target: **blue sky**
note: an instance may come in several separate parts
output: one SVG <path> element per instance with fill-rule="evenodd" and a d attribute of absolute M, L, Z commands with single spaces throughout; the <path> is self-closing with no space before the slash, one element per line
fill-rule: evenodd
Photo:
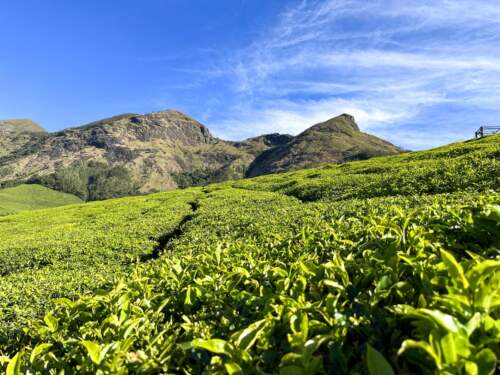
<path fill-rule="evenodd" d="M 500 124 L 500 2 L 496 0 L 313 0 L 122 0 L 118 1 L 86 0 L 5 0 L 0 3 L 0 118 L 30 117 L 52 131 L 125 112 L 143 113 L 171 108 L 183 111 L 210 127 L 214 134 L 226 139 L 240 139 L 268 132 L 298 133 L 313 124 L 345 112 L 355 115 L 362 130 L 378 135 L 408 149 L 420 149 L 469 138 L 480 124 Z"/>

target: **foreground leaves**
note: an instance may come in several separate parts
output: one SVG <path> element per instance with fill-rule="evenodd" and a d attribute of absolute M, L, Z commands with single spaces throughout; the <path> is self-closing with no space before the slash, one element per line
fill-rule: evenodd
<path fill-rule="evenodd" d="M 112 290 L 72 301 L 62 299 L 43 322 L 33 321 L 25 339 L 30 342 L 9 366 L 33 373 L 55 372 L 106 373 L 218 373 L 239 374 L 262 373 L 298 374 L 363 372 L 372 374 L 449 373 L 490 374 L 495 371 L 500 355 L 500 299 L 499 222 L 496 213 L 499 195 L 482 196 L 462 194 L 434 197 L 376 199 L 367 201 L 303 204 L 290 198 L 270 193 L 255 193 L 226 189 L 206 194 L 195 216 L 186 226 L 183 233 L 160 259 L 139 268 L 126 279 L 118 281 Z"/>
<path fill-rule="evenodd" d="M 491 374 L 497 372 L 500 356 L 500 198 L 498 193 L 500 173 L 498 136 L 427 151 L 320 168 L 205 187 L 58 210 L 14 216 L 0 219 L 0 270 L 0 367 L 10 373 L 71 374 L 181 373 L 186 374 L 392 374 Z M 34 236 L 30 234 L 35 224 L 45 229 Z"/>

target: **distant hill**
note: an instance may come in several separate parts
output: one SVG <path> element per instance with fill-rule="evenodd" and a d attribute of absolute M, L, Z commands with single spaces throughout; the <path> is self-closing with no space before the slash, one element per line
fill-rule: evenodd
<path fill-rule="evenodd" d="M 347 113 L 324 122 L 314 125 L 297 136 L 290 138 L 288 142 L 276 146 L 262 153 L 250 166 L 247 172 L 248 178 L 264 174 L 274 173 L 307 168 L 315 166 L 321 163 L 332 162 L 340 162 L 367 159 L 376 156 L 396 154 L 402 151 L 399 148 L 388 142 L 374 136 L 361 132 L 353 117 Z"/>
<path fill-rule="evenodd" d="M 34 133 L 46 133 L 46 130 L 41 126 L 35 122 L 30 119 L 10 119 L 6 120 L 0 120 L 0 130 L 10 131 L 14 133 L 21 133 L 25 132 Z"/>
<path fill-rule="evenodd" d="M 48 208 L 83 202 L 78 197 L 65 193 L 60 192 L 38 185 L 20 185 L 10 188 L 0 189 L 0 216 L 14 213 L 22 211 L 43 208 Z"/>
<path fill-rule="evenodd" d="M 190 117 L 174 109 L 142 115 L 136 114 L 124 114 L 50 134 L 43 133 L 43 129 L 33 126 L 24 144 L 4 152 L 0 157 L 0 184 L 22 182 L 38 183 L 59 190 L 75 194 L 85 200 L 95 200 L 211 183 L 313 166 L 321 162 L 341 162 L 346 160 L 363 159 L 378 155 L 390 155 L 400 151 L 396 146 L 372 136 L 360 132 L 352 116 L 344 115 L 314 126 L 296 137 L 279 134 L 268 134 L 238 142 L 226 141 L 214 137 L 207 127 Z M 4 131 L 13 127 L 4 123 Z"/>
<path fill-rule="evenodd" d="M 30 119 L 12 119 L 8 120 L 0 120 L 0 157 L 6 155 L 23 147 L 36 139 L 38 139 L 47 133 L 45 129 Z"/>

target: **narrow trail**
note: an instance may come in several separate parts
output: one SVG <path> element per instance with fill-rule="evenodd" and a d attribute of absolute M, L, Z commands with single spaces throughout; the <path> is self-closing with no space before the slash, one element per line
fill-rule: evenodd
<path fill-rule="evenodd" d="M 158 243 L 155 247 L 151 253 L 143 255 L 140 259 L 141 262 L 146 262 L 152 260 L 158 259 L 161 255 L 169 246 L 172 242 L 182 236 L 186 224 L 190 222 L 195 216 L 198 209 L 200 205 L 200 200 L 204 199 L 207 193 L 203 191 L 203 195 L 195 200 L 187 203 L 191 206 L 191 212 L 185 216 L 178 224 L 174 229 L 164 234 L 157 239 Z"/>

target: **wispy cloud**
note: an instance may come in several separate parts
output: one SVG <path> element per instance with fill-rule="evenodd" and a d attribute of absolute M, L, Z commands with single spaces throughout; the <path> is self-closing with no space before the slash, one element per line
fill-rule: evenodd
<path fill-rule="evenodd" d="M 222 137 L 239 138 L 274 131 L 297 133 L 314 123 L 344 112 L 355 115 L 362 129 L 387 138 L 407 148 L 422 148 L 469 137 L 476 126 L 496 119 L 500 114 L 500 3 L 495 0 L 339 0 L 305 1 L 293 3 L 278 17 L 277 22 L 252 43 L 226 58 L 222 63 L 209 69 L 212 78 L 223 81 L 225 89 L 222 111 L 211 111 L 206 120 Z"/>

